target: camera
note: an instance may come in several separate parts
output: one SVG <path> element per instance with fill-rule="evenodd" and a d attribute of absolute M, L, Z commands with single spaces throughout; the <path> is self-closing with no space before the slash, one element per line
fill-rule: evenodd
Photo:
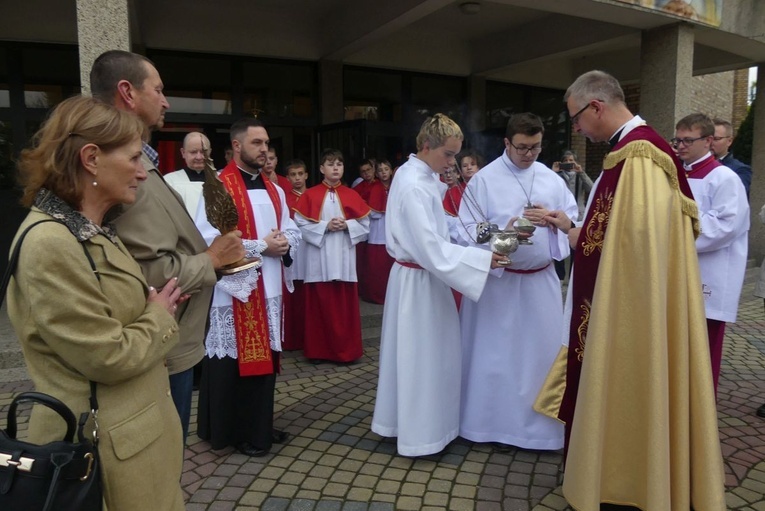
<path fill-rule="evenodd" d="M 568 163 L 559 163 L 559 168 L 562 170 L 573 170 L 574 168 L 574 163 L 570 162 Z"/>

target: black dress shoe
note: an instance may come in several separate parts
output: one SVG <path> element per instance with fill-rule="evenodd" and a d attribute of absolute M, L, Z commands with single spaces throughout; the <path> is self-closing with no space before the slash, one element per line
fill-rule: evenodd
<path fill-rule="evenodd" d="M 765 404 L 763 404 L 756 410 L 756 414 L 757 416 L 765 418 Z"/>
<path fill-rule="evenodd" d="M 290 436 L 288 432 L 274 429 L 271 436 L 272 443 L 277 444 L 281 444 L 285 443 Z"/>
<path fill-rule="evenodd" d="M 236 448 L 241 454 L 252 457 L 263 457 L 269 453 L 269 449 L 259 449 L 254 446 L 248 442 L 244 442 L 237 445 Z"/>

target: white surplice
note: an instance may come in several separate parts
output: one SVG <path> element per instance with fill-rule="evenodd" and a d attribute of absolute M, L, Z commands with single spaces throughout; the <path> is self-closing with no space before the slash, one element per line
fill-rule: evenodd
<path fill-rule="evenodd" d="M 220 281 L 215 288 L 210 314 L 210 327 L 206 340 L 206 353 L 209 358 L 237 357 L 237 350 L 233 316 L 233 297 L 221 287 Z M 268 318 L 270 348 L 275 351 L 282 351 L 282 297 L 283 269 L 281 257 L 262 256 L 263 263 L 259 271 L 263 280 L 266 302 L 266 311 Z M 265 189 L 246 190 L 252 206 L 257 234 L 261 240 L 273 229 L 278 228 L 276 213 L 270 197 Z M 281 204 L 281 229 L 290 244 L 290 255 L 294 259 L 301 240 L 301 232 L 290 217 L 282 188 L 276 188 Z M 209 245 L 220 232 L 210 224 L 206 217 L 203 196 L 199 202 L 195 219 L 196 225 Z M 261 250 L 265 250 L 265 242 L 260 242 Z M 291 290 L 291 282 L 287 282 L 287 287 Z"/>
<path fill-rule="evenodd" d="M 300 250 L 303 251 L 299 273 L 305 283 L 338 281 L 349 282 L 357 282 L 356 259 L 355 245 L 366 240 L 369 234 L 369 215 L 359 219 L 346 219 L 347 230 L 339 231 L 330 231 L 326 229 L 330 220 L 337 217 L 345 218 L 340 201 L 336 198 L 334 193 L 328 191 L 322 206 L 320 221 L 316 222 L 307 219 L 296 211 L 294 215 L 295 222 L 302 232 L 303 245 Z"/>
<path fill-rule="evenodd" d="M 491 254 L 479 249 L 451 244 L 443 208 L 441 188 L 433 170 L 424 162 L 412 155 L 397 172 L 388 197 L 386 216 L 386 247 L 389 254 L 398 261 L 413 263 L 423 269 L 394 264 L 390 274 L 385 301 L 381 341 L 379 378 L 371 431 L 386 437 L 398 437 L 398 453 L 407 456 L 422 456 L 438 452 L 457 436 L 459 427 L 461 356 L 458 313 L 450 287 L 462 293 L 467 299 L 477 300 L 484 288 L 491 262 Z"/>
<path fill-rule="evenodd" d="M 163 176 L 166 183 L 174 189 L 182 198 L 187 210 L 193 219 L 196 213 L 202 194 L 203 182 L 189 180 L 189 178 L 184 169 L 168 173 Z"/>
<path fill-rule="evenodd" d="M 513 273 L 501 269 L 492 271 L 479 302 L 463 301 L 460 312 L 463 349 L 463 377 L 460 436 L 476 442 L 499 442 L 529 449 L 558 449 L 563 447 L 564 428 L 561 423 L 534 411 L 532 405 L 560 348 L 560 332 L 563 310 L 560 283 L 552 261 L 565 259 L 570 253 L 566 234 L 547 227 L 537 227 L 531 240 L 534 245 L 521 245 L 511 256 L 513 270 L 542 270 L 531 273 Z M 470 233 L 475 233 L 475 219 L 484 216 L 503 230 L 512 217 L 523 215 L 524 205 L 529 201 L 550 210 L 563 210 L 572 220 L 578 216 L 577 203 L 564 181 L 545 165 L 536 161 L 529 169 L 520 169 L 504 154 L 485 167 L 470 180 L 460 207 L 460 218 Z M 482 249 L 489 250 L 488 245 L 479 245 Z"/>
<path fill-rule="evenodd" d="M 701 179 L 695 178 L 693 171 L 688 176 L 688 182 L 699 209 L 701 232 L 696 241 L 705 307 L 706 318 L 727 322 L 736 322 L 740 295 L 743 284 L 748 252 L 748 233 L 750 225 L 750 211 L 745 189 L 738 175 L 726 166 L 719 166 Z M 705 157 L 714 158 L 710 153 Z"/>

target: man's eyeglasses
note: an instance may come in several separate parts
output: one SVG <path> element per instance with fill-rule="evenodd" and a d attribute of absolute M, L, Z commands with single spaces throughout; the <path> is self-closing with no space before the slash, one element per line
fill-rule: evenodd
<path fill-rule="evenodd" d="M 718 142 L 724 139 L 729 139 L 733 137 L 731 136 L 714 136 L 713 139 L 716 142 Z"/>
<path fill-rule="evenodd" d="M 672 146 L 676 148 L 681 145 L 685 147 L 689 147 L 690 146 L 697 141 L 708 137 L 706 136 L 699 136 L 701 137 L 692 138 L 688 137 L 684 138 L 673 138 L 669 141 Z"/>
<path fill-rule="evenodd" d="M 580 115 L 588 108 L 592 105 L 589 102 L 575 114 L 570 118 L 572 125 L 574 125 L 578 124 Z"/>
<path fill-rule="evenodd" d="M 542 144 L 531 146 L 516 146 L 511 142 L 508 143 L 521 155 L 525 155 L 529 153 L 535 154 L 539 154 L 542 150 Z"/>

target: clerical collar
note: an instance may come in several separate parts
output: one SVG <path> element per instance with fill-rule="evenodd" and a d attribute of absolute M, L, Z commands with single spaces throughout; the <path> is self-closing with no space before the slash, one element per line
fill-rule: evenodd
<path fill-rule="evenodd" d="M 707 152 L 704 156 L 697 160 L 689 164 L 684 163 L 683 166 L 687 173 L 690 173 L 700 168 L 706 163 L 709 158 L 713 158 L 712 152 Z"/>
<path fill-rule="evenodd" d="M 635 115 L 629 120 L 618 128 L 614 133 L 609 139 L 609 143 L 612 150 L 617 143 L 635 128 L 641 125 L 645 125 L 646 123 L 639 115 Z"/>
<path fill-rule="evenodd" d="M 265 185 L 262 179 L 257 179 L 262 173 L 253 174 L 243 169 L 237 165 L 237 168 L 242 176 L 246 189 L 250 190 L 257 189 L 265 189 Z"/>
<path fill-rule="evenodd" d="M 205 178 L 204 177 L 204 171 L 197 171 L 184 166 L 183 168 L 189 180 L 193 182 L 204 182 Z"/>
<path fill-rule="evenodd" d="M 619 141 L 621 139 L 621 135 L 623 130 L 623 128 L 621 128 L 610 138 L 608 143 L 609 143 L 611 149 L 613 149 Z"/>

